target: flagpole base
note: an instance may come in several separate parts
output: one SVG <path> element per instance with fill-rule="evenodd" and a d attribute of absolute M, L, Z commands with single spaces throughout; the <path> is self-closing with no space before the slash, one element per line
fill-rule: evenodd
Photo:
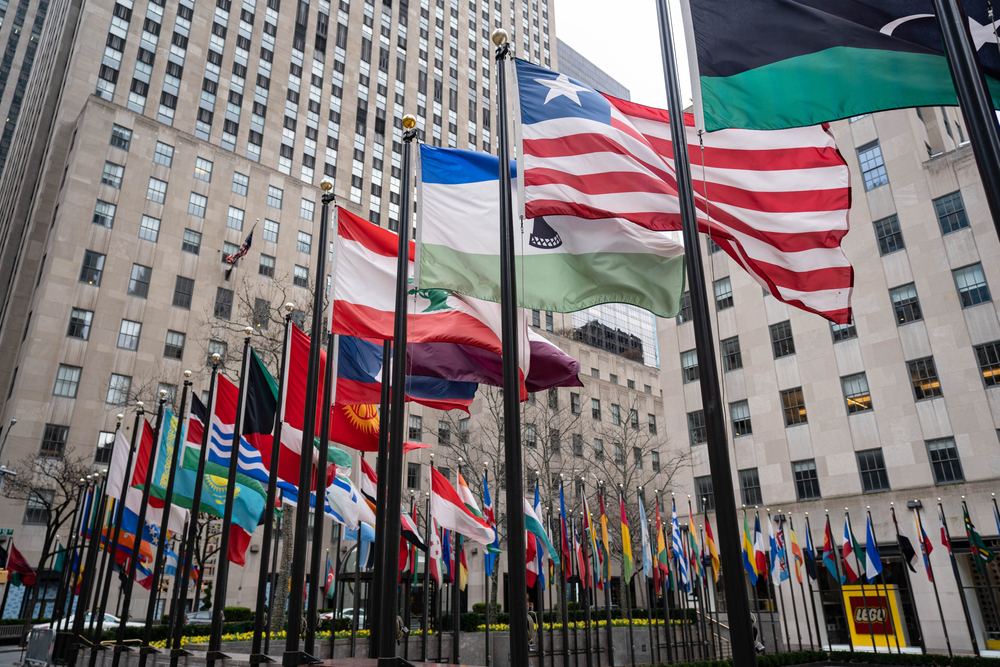
<path fill-rule="evenodd" d="M 188 656 L 193 655 L 192 653 L 183 649 L 172 649 L 170 652 L 171 659 L 174 659 Z"/>
<path fill-rule="evenodd" d="M 301 665 L 312 664 L 317 664 L 323 661 L 303 651 L 287 651 L 283 653 L 282 660 L 282 665 L 285 667 L 297 667 Z"/>
<path fill-rule="evenodd" d="M 230 659 L 230 656 L 219 651 L 207 651 L 206 654 L 206 660 L 208 664 L 212 664 L 212 661 Z"/>
<path fill-rule="evenodd" d="M 270 663 L 274 663 L 275 661 L 267 655 L 261 654 L 251 654 L 248 661 L 250 665 L 257 665 Z"/>
<path fill-rule="evenodd" d="M 378 658 L 378 667 L 415 667 L 414 663 L 412 663 L 405 659 L 400 657 L 391 657 L 387 658 Z"/>
<path fill-rule="evenodd" d="M 142 646 L 139 650 L 141 656 L 160 653 L 161 651 L 152 646 Z"/>
<path fill-rule="evenodd" d="M 125 653 L 126 652 L 130 652 L 132 649 L 128 646 L 124 644 L 115 644 L 113 647 L 115 654 Z"/>

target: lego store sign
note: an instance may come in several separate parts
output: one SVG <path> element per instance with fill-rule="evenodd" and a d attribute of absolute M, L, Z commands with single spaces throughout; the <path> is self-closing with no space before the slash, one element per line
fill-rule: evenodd
<path fill-rule="evenodd" d="M 873 639 L 876 646 L 895 647 L 897 638 L 901 647 L 906 645 L 899 608 L 896 587 L 890 586 L 887 591 L 882 587 L 865 586 L 863 592 L 861 585 L 843 586 L 844 603 L 850 619 L 849 626 L 853 644 L 863 646 L 872 646 Z"/>

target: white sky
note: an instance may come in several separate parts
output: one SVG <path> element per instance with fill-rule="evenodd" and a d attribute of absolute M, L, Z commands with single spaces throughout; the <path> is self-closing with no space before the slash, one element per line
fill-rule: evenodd
<path fill-rule="evenodd" d="M 655 0 L 555 0 L 555 33 L 558 37 L 614 78 L 631 90 L 631 100 L 644 105 L 667 108 Z M 684 43 L 679 0 L 669 0 L 672 26 L 678 50 L 677 56 L 683 103 L 686 107 L 690 102 L 690 80 Z"/>

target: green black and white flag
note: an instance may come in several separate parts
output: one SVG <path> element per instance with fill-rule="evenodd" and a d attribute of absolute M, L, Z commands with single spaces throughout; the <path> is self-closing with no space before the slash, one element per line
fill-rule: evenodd
<path fill-rule="evenodd" d="M 931 0 L 682 0 L 697 123 L 709 131 L 725 128 L 778 129 L 805 126 L 887 109 L 958 104 Z M 995 103 L 1000 102 L 1000 55 L 995 22 L 990 19 L 987 0 L 967 0 L 961 4 L 968 16 L 973 41 Z"/>

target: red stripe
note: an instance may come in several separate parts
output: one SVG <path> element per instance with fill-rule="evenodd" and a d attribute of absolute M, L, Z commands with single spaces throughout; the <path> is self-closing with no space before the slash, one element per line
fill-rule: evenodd
<path fill-rule="evenodd" d="M 438 313 L 409 316 L 409 343 L 448 342 L 469 345 L 501 354 L 501 344 L 495 333 L 481 321 L 467 314 L 457 311 L 447 311 Z M 394 313 L 336 299 L 334 305 L 332 333 L 362 337 L 391 340 L 394 323 Z"/>
<path fill-rule="evenodd" d="M 394 233 L 362 219 L 341 207 L 338 207 L 338 233 L 341 238 L 357 242 L 364 246 L 367 250 L 386 257 L 398 257 L 398 251 L 399 237 Z M 409 260 L 414 261 L 415 249 L 414 241 L 410 241 L 409 250 Z"/>
<path fill-rule="evenodd" d="M 640 165 L 665 179 L 671 175 L 662 161 L 656 164 L 649 163 L 639 158 L 608 135 L 593 133 L 583 133 L 565 137 L 540 139 L 524 139 L 523 144 L 526 157 L 550 158 L 588 155 L 595 160 L 606 160 L 607 158 L 592 154 L 608 153 L 626 158 L 632 162 Z M 535 168 L 527 168 L 525 174 L 529 174 Z"/>
<path fill-rule="evenodd" d="M 826 167 L 840 166 L 842 162 L 839 152 L 836 148 L 827 146 L 775 149 L 736 149 L 705 146 L 704 153 L 698 144 L 688 143 L 689 160 L 694 165 L 701 165 L 703 160 L 706 167 L 754 171 L 768 171 L 799 170 Z M 659 153 L 672 161 L 674 155 L 671 140 L 651 136 L 647 136 L 647 142 Z"/>

